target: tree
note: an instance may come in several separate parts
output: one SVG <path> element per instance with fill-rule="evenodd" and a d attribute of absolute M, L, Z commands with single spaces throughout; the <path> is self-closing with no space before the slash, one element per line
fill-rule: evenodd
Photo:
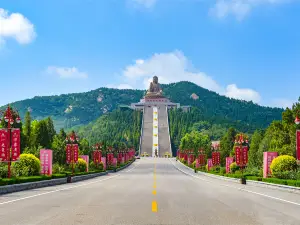
<path fill-rule="evenodd" d="M 229 128 L 226 134 L 221 138 L 220 145 L 221 163 L 221 165 L 225 165 L 226 156 L 227 157 L 231 155 L 230 154 L 233 148 L 234 144 L 235 137 L 237 133 L 236 129 L 232 127 L 230 128 Z"/>
<path fill-rule="evenodd" d="M 60 135 L 55 135 L 53 139 L 53 141 L 51 145 L 51 149 L 53 150 L 53 162 L 56 162 L 62 165 L 63 164 L 66 162 L 66 155 L 64 139 L 62 139 L 58 136 Z"/>
<path fill-rule="evenodd" d="M 87 139 L 84 138 L 80 140 L 80 145 L 79 143 L 80 149 L 81 154 L 86 155 L 90 155 L 91 157 L 90 152 L 91 151 L 90 148 L 89 143 Z"/>
<path fill-rule="evenodd" d="M 53 138 L 56 134 L 55 127 L 54 129 L 53 119 L 52 121 L 51 117 L 48 117 L 46 120 L 47 125 L 47 129 L 49 138 L 49 141 L 52 142 L 53 140 Z"/>
<path fill-rule="evenodd" d="M 181 140 L 180 145 L 180 149 L 185 150 L 193 150 L 195 155 L 197 156 L 198 154 L 199 149 L 203 149 L 208 156 L 211 154 L 211 141 L 209 137 L 209 136 L 197 131 L 193 131 L 189 133 L 186 133 L 184 137 Z"/>
<path fill-rule="evenodd" d="M 260 144 L 262 141 L 264 137 L 264 131 L 262 130 L 256 130 L 253 135 L 251 141 L 249 152 L 249 166 L 252 167 L 261 167 L 262 165 L 262 161 L 258 158 L 262 158 L 263 157 L 262 152 L 259 151 Z"/>
<path fill-rule="evenodd" d="M 67 136 L 67 135 L 63 128 L 61 129 L 60 130 L 58 137 L 63 140 L 65 140 Z"/>
<path fill-rule="evenodd" d="M 31 116 L 29 111 L 27 111 L 25 116 L 25 120 L 23 132 L 25 136 L 26 145 L 29 146 L 31 145 L 31 129 L 32 131 L 31 126 Z"/>
<path fill-rule="evenodd" d="M 36 127 L 35 132 L 35 144 L 36 146 L 40 145 L 46 148 L 50 148 L 51 144 L 51 143 L 48 132 L 47 126 L 47 122 L 44 120 L 40 120 L 42 121 L 39 121 Z"/>

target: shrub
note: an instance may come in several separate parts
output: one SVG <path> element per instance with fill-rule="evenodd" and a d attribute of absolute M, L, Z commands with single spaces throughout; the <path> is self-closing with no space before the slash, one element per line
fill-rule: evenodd
<path fill-rule="evenodd" d="M 224 167 L 220 167 L 220 169 L 219 173 L 222 175 L 226 174 L 226 168 Z"/>
<path fill-rule="evenodd" d="M 6 178 L 8 173 L 8 167 L 6 163 L 0 163 L 0 178 Z"/>
<path fill-rule="evenodd" d="M 87 166 L 87 165 L 86 161 L 80 158 L 78 158 L 78 161 L 76 165 L 76 169 L 81 172 L 86 172 Z"/>
<path fill-rule="evenodd" d="M 291 156 L 287 155 L 283 155 L 279 156 L 274 159 L 273 160 L 270 166 L 271 171 L 274 177 L 279 177 L 281 176 L 283 172 L 290 171 L 296 171 L 297 167 L 297 162 L 295 158 Z"/>
<path fill-rule="evenodd" d="M 284 171 L 282 172 L 275 172 L 273 175 L 274 177 L 282 179 L 297 180 L 299 180 L 300 178 L 300 171 Z"/>
<path fill-rule="evenodd" d="M 235 163 L 237 162 L 234 162 L 230 164 L 230 172 L 233 173 L 235 173 L 238 169 L 239 171 L 239 166 Z"/>
<path fill-rule="evenodd" d="M 40 164 L 40 160 L 32 154 L 22 154 L 21 153 L 19 162 L 16 162 L 12 163 L 13 172 L 15 176 L 30 176 L 39 175 L 40 173 L 41 168 Z"/>
<path fill-rule="evenodd" d="M 65 170 L 64 166 L 62 166 L 57 163 L 55 163 L 54 165 L 53 163 L 53 166 L 52 170 L 53 174 L 61 174 L 65 172 Z"/>

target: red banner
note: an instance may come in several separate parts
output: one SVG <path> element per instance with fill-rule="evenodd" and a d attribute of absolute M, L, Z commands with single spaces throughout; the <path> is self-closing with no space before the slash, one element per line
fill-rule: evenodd
<path fill-rule="evenodd" d="M 71 144 L 67 144 L 66 147 L 66 163 L 71 163 L 72 159 L 71 155 L 72 153 Z"/>
<path fill-rule="evenodd" d="M 297 160 L 300 160 L 300 130 L 297 130 L 296 135 L 296 156 Z"/>
<path fill-rule="evenodd" d="M 226 173 L 229 173 L 230 171 L 230 166 L 233 162 L 233 157 L 226 157 Z"/>
<path fill-rule="evenodd" d="M 242 153 L 241 155 L 241 150 L 240 146 L 236 146 L 235 149 L 235 160 L 237 165 L 240 166 L 242 162 L 241 157 Z"/>
<path fill-rule="evenodd" d="M 248 146 L 244 146 L 242 147 L 243 159 L 243 163 L 242 161 L 244 167 L 245 166 L 248 164 Z"/>
<path fill-rule="evenodd" d="M 220 165 L 220 152 L 213 152 L 212 155 L 212 162 L 214 166 L 216 165 Z"/>
<path fill-rule="evenodd" d="M 11 143 L 12 153 L 11 161 L 18 161 L 20 156 L 20 129 L 18 128 L 13 128 L 12 130 L 11 128 L 11 133 L 12 139 Z"/>
<path fill-rule="evenodd" d="M 204 154 L 200 154 L 198 157 L 199 161 L 199 165 L 202 166 L 206 165 L 205 164 L 205 155 Z"/>
<path fill-rule="evenodd" d="M 216 163 L 215 151 L 214 153 L 213 151 L 212 156 L 212 165 L 215 165 Z"/>
<path fill-rule="evenodd" d="M 271 171 L 270 166 L 274 158 L 275 158 L 279 155 L 278 154 L 277 152 L 264 152 L 263 155 L 263 177 L 266 178 L 270 175 L 271 175 Z"/>
<path fill-rule="evenodd" d="M 41 171 L 41 174 L 48 175 L 52 175 L 52 150 L 45 149 L 41 149 L 40 152 Z"/>
<path fill-rule="evenodd" d="M 100 151 L 93 151 L 93 160 L 94 164 L 97 164 L 101 162 L 101 159 L 102 155 Z"/>
<path fill-rule="evenodd" d="M 9 161 L 9 146 L 8 148 L 9 140 L 9 134 L 7 129 L 0 129 L 0 162 L 3 161 Z"/>
<path fill-rule="evenodd" d="M 78 159 L 78 153 L 79 155 L 78 151 L 79 152 L 78 144 L 73 144 L 73 149 L 74 159 L 73 157 L 74 163 L 77 163 Z"/>

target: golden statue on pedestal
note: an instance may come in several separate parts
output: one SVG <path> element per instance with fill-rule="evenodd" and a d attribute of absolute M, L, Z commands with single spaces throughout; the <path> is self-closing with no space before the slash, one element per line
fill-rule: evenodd
<path fill-rule="evenodd" d="M 153 81 L 151 82 L 148 90 L 145 97 L 148 98 L 156 98 L 163 97 L 162 89 L 161 88 L 159 83 L 158 82 L 158 78 L 159 77 L 155 76 L 153 77 Z"/>

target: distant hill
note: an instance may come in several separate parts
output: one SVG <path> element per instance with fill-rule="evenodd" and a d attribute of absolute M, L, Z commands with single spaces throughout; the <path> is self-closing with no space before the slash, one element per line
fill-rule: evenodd
<path fill-rule="evenodd" d="M 141 99 L 145 92 L 141 90 L 124 90 L 108 88 L 101 88 L 87 92 L 81 93 L 65 94 L 57 96 L 52 96 L 36 97 L 12 103 L 12 106 L 19 110 L 21 117 L 24 118 L 26 110 L 31 110 L 32 119 L 42 119 L 46 117 L 51 116 L 54 121 L 56 129 L 85 125 L 95 120 L 107 112 L 110 112 L 122 105 L 129 105 L 130 103 L 137 102 Z M 213 117 L 222 118 L 225 120 L 242 122 L 252 127 L 263 128 L 268 126 L 272 121 L 281 119 L 282 109 L 260 106 L 251 102 L 243 101 L 229 98 L 203 88 L 191 82 L 179 82 L 162 86 L 164 93 L 171 101 L 185 105 L 190 105 L 198 109 L 205 119 Z"/>

